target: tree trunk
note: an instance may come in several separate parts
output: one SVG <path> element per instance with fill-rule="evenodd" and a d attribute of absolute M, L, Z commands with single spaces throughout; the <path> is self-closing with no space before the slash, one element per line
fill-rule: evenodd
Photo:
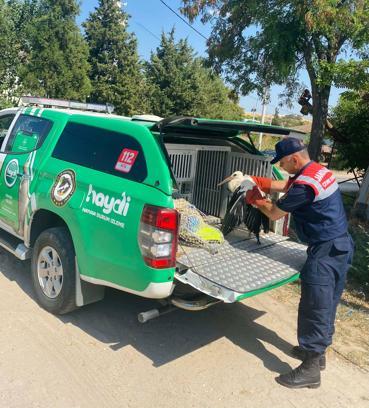
<path fill-rule="evenodd" d="M 308 149 L 311 159 L 317 161 L 319 160 L 320 153 L 323 140 L 328 112 L 328 103 L 330 92 L 330 87 L 318 87 L 313 85 L 312 88 L 313 119 L 312 124 L 312 129 L 310 137 L 310 141 Z"/>

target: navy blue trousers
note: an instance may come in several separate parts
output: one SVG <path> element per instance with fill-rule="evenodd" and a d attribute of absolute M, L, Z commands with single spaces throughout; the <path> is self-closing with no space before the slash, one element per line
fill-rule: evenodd
<path fill-rule="evenodd" d="M 300 274 L 301 282 L 301 295 L 298 312 L 298 340 L 300 347 L 306 350 L 322 354 L 332 342 L 332 337 L 334 333 L 334 325 L 337 306 L 341 297 L 345 284 L 348 270 L 352 261 L 353 251 L 354 245 L 350 234 L 345 235 L 330 241 L 320 243 L 309 246 L 307 250 L 308 258 Z"/>

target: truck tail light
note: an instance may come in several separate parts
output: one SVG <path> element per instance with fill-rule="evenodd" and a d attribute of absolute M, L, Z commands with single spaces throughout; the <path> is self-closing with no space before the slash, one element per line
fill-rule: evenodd
<path fill-rule="evenodd" d="M 179 213 L 173 209 L 154 206 L 149 205 L 145 205 L 141 217 L 139 235 L 139 244 L 142 255 L 146 264 L 154 268 L 158 269 L 174 267 L 176 264 L 176 256 L 178 241 Z"/>

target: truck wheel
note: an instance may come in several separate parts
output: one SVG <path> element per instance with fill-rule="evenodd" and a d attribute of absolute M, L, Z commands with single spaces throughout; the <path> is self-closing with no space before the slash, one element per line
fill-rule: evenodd
<path fill-rule="evenodd" d="M 62 227 L 48 229 L 41 233 L 37 239 L 34 246 L 31 263 L 32 280 L 37 300 L 42 307 L 53 314 L 64 314 L 76 309 L 75 296 L 76 281 L 75 260 L 75 250 L 69 233 L 67 229 Z"/>

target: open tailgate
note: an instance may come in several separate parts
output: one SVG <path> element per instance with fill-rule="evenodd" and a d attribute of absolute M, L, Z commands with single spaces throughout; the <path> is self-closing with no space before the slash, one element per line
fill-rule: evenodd
<path fill-rule="evenodd" d="M 236 302 L 282 285 L 298 278 L 301 269 L 306 259 L 306 246 L 292 241 L 286 237 L 271 233 L 261 236 L 261 244 L 257 243 L 255 237 L 249 237 L 247 230 L 239 228 L 235 230 L 227 236 L 223 245 L 219 247 L 217 253 L 212 253 L 202 248 L 194 248 L 180 244 L 177 257 L 178 270 L 176 274 L 176 279 L 195 288 L 200 291 L 228 303 Z"/>

